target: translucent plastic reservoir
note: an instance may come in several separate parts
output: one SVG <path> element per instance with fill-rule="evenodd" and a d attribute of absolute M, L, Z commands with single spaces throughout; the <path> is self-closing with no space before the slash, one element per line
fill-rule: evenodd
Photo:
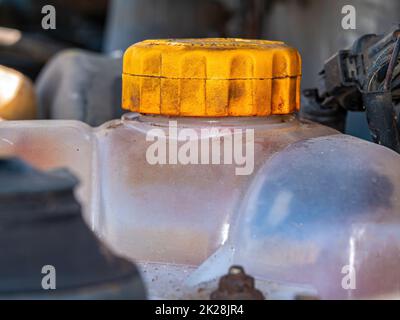
<path fill-rule="evenodd" d="M 0 122 L 0 155 L 17 155 L 43 169 L 67 167 L 81 178 L 81 186 L 77 194 L 84 205 L 86 219 L 96 233 L 117 252 L 140 263 L 152 297 L 161 298 L 194 297 L 174 289 L 193 289 L 216 280 L 233 264 L 242 265 L 268 292 L 273 282 L 279 298 L 288 290 L 295 293 L 307 288 L 322 298 L 356 298 L 399 294 L 400 227 L 399 223 L 400 201 L 400 156 L 386 148 L 341 134 L 321 125 L 300 121 L 292 115 L 251 118 L 177 118 L 128 114 L 121 120 L 112 121 L 94 129 L 76 121 L 36 121 Z M 236 170 L 245 164 L 223 164 L 224 152 L 220 154 L 220 164 L 150 164 L 147 155 L 149 148 L 157 138 L 165 138 L 168 146 L 174 143 L 178 151 L 186 142 L 171 135 L 171 122 L 178 137 L 186 129 L 192 129 L 201 139 L 210 138 L 221 140 L 221 146 L 234 130 L 254 129 L 254 162 L 250 174 L 238 175 Z M 356 289 L 348 289 L 353 283 L 345 277 L 355 271 Z M 201 136 L 201 129 L 219 129 L 208 137 Z M 244 140 L 241 146 L 244 153 L 250 141 Z"/>
<path fill-rule="evenodd" d="M 397 297 L 400 292 L 400 270 L 396 267 L 400 262 L 400 188 L 399 155 L 383 147 L 343 135 L 334 135 L 297 142 L 273 156 L 260 170 L 249 188 L 227 245 L 224 251 L 229 251 L 229 246 L 235 249 L 229 253 L 221 251 L 220 255 L 232 263 L 244 264 L 250 273 L 273 280 L 312 285 L 321 298 L 360 298 L 392 295 Z"/>
<path fill-rule="evenodd" d="M 231 221 L 240 206 L 249 184 L 265 161 L 276 152 L 301 139 L 333 133 L 331 129 L 313 124 L 300 123 L 293 116 L 261 118 L 226 118 L 222 119 L 174 118 L 158 116 L 140 116 L 136 114 L 130 114 L 119 120 L 105 125 L 96 132 L 99 140 L 99 155 L 101 159 L 102 191 L 104 214 L 99 220 L 96 229 L 121 252 L 141 260 L 179 264 L 198 265 L 225 243 L 230 232 Z M 176 143 L 178 151 L 187 141 L 171 137 L 170 127 L 172 123 L 176 123 L 177 138 L 183 130 L 192 129 L 201 137 L 201 130 L 207 128 L 219 129 L 216 134 L 212 134 L 202 139 L 218 139 L 221 143 L 219 159 L 220 164 L 202 164 L 199 157 L 199 164 L 183 164 L 176 159 L 176 164 L 171 162 L 170 144 Z M 245 175 L 238 175 L 236 169 L 245 167 L 236 163 L 228 164 L 224 162 L 224 142 L 236 128 L 243 132 L 247 129 L 254 129 L 254 164 L 248 163 L 249 172 Z M 154 140 L 162 139 L 167 136 L 166 164 L 149 164 L 146 154 Z M 246 153 L 246 142 L 243 135 L 242 153 Z M 200 138 L 193 143 L 201 143 Z"/>
<path fill-rule="evenodd" d="M 4 157 L 9 156 L 17 156 L 40 169 L 47 170 L 63 167 L 69 168 L 71 172 L 78 176 L 81 182 L 77 191 L 77 195 L 84 208 L 85 213 L 89 216 L 89 212 L 96 211 L 92 204 L 96 205 L 98 203 L 95 189 L 98 184 L 97 182 L 95 149 L 96 141 L 91 128 L 84 123 L 76 121 L 53 120 L 51 121 L 0 121 L 0 156 Z"/>

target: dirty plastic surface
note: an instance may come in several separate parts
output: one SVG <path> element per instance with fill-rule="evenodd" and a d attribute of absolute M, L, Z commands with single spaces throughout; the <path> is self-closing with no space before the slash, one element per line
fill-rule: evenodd
<path fill-rule="evenodd" d="M 321 298 L 357 298 L 399 294 L 400 270 L 396 267 L 400 262 L 400 188 L 399 155 L 385 148 L 345 135 L 334 135 L 297 142 L 272 157 L 261 169 L 249 188 L 238 215 L 234 222 L 227 245 L 199 269 L 191 281 L 198 282 L 212 272 L 218 274 L 218 265 L 242 264 L 251 275 L 263 278 L 266 274 L 270 280 L 311 285 Z M 353 284 L 346 276 L 351 274 L 355 278 Z M 356 290 L 346 290 L 352 283 Z"/>
<path fill-rule="evenodd" d="M 184 119 L 128 114 L 121 119 L 109 122 L 98 128 L 93 129 L 77 121 L 46 121 L 0 122 L 0 155 L 18 155 L 42 169 L 66 166 L 79 176 L 82 182 L 78 195 L 84 206 L 87 221 L 98 235 L 116 251 L 141 263 L 147 279 L 153 279 L 154 267 L 146 269 L 146 265 L 159 264 L 182 279 L 180 285 L 193 288 L 209 283 L 225 273 L 232 264 L 244 265 L 247 273 L 264 282 L 269 280 L 291 287 L 311 287 L 322 298 L 350 298 L 397 293 L 400 286 L 400 273 L 398 268 L 400 257 L 400 156 L 386 148 L 340 134 L 333 130 L 316 124 L 301 122 L 292 116 L 277 116 L 265 118 Z M 146 132 L 156 128 L 158 133 L 168 135 L 168 123 L 171 119 L 177 121 L 179 131 L 189 127 L 198 130 L 205 127 L 242 128 L 254 128 L 254 172 L 250 175 L 235 175 L 236 164 L 222 165 L 150 165 L 146 159 L 146 151 L 153 141 L 146 141 Z M 176 297 L 176 290 L 162 282 L 148 281 L 153 297 L 163 298 Z M 343 270 L 346 265 L 356 271 L 356 290 L 342 289 Z M 180 277 L 180 270 L 189 270 L 190 276 Z"/>

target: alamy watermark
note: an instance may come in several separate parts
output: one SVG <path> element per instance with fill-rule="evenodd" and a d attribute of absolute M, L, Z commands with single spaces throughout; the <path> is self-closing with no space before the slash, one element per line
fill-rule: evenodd
<path fill-rule="evenodd" d="M 341 25 L 344 30 L 350 30 L 348 29 L 355 30 L 356 28 L 356 8 L 352 5 L 346 5 L 342 7 L 341 13 L 344 15 L 341 21 Z"/>
<path fill-rule="evenodd" d="M 355 290 L 356 288 L 356 271 L 353 265 L 346 265 L 342 267 L 341 272 L 341 273 L 345 275 L 342 279 L 341 284 L 342 288 L 345 290 Z"/>
<path fill-rule="evenodd" d="M 54 6 L 50 5 L 46 5 L 42 7 L 41 13 L 44 14 L 44 17 L 42 18 L 41 25 L 44 30 L 47 30 L 52 29 L 52 30 L 56 29 L 56 10 Z"/>
<path fill-rule="evenodd" d="M 192 128 L 178 128 L 177 121 L 169 121 L 168 132 L 166 132 L 162 129 L 156 128 L 149 130 L 146 135 L 146 141 L 153 142 L 147 149 L 146 154 L 146 160 L 151 165 L 190 165 L 236 165 L 235 172 L 236 175 L 249 175 L 253 173 L 254 169 L 254 129 L 246 128 L 245 130 L 240 128 L 220 128 L 216 127 L 196 129 Z"/>
<path fill-rule="evenodd" d="M 55 290 L 56 288 L 56 270 L 54 266 L 50 265 L 46 265 L 42 267 L 41 273 L 44 274 L 43 279 L 42 277 L 41 285 L 43 290 Z"/>

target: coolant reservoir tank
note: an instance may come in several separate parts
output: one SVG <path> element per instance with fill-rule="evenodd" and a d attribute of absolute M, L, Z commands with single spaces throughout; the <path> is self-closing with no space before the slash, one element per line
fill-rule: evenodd
<path fill-rule="evenodd" d="M 94 129 L 76 121 L 0 121 L 0 155 L 17 155 L 43 169 L 65 166 L 78 175 L 82 183 L 77 195 L 83 205 L 86 220 L 92 228 L 115 252 L 135 260 L 143 271 L 150 298 L 185 298 L 208 297 L 217 289 L 219 277 L 223 276 L 232 265 L 244 266 L 247 275 L 254 277 L 257 290 L 268 298 L 291 298 L 305 291 L 311 292 L 321 298 L 356 298 L 398 294 L 400 286 L 398 267 L 400 263 L 400 156 L 389 149 L 345 135 L 319 124 L 299 120 L 296 114 L 300 107 L 301 60 L 297 50 L 281 42 L 235 39 L 178 39 L 172 40 L 148 40 L 134 45 L 125 52 L 123 67 L 123 108 L 132 112 Z"/>
<path fill-rule="evenodd" d="M 109 212 L 116 212 L 121 221 L 108 216 L 108 237 L 123 251 L 146 262 L 183 266 L 201 266 L 186 280 L 189 286 L 200 285 L 222 276 L 231 264 L 242 265 L 257 279 L 313 289 L 320 298 L 356 298 L 397 292 L 400 282 L 396 265 L 399 261 L 400 157 L 388 149 L 344 135 L 317 124 L 299 121 L 294 114 L 299 108 L 301 63 L 298 51 L 278 42 L 232 39 L 201 39 L 197 40 L 149 40 L 134 45 L 125 52 L 123 73 L 123 108 L 140 113 L 125 116 L 120 126 L 105 130 L 101 136 L 104 161 L 103 171 L 106 181 L 105 203 L 110 205 Z M 201 144 L 208 141 L 220 140 L 221 149 L 202 149 Z M 148 159 L 155 147 L 160 157 Z M 206 154 L 212 160 L 201 162 L 206 151 L 217 154 Z M 205 129 L 216 130 L 205 136 L 201 134 Z M 159 286 L 155 291 L 157 296 L 162 291 Z M 238 152 L 244 156 L 239 162 Z"/>

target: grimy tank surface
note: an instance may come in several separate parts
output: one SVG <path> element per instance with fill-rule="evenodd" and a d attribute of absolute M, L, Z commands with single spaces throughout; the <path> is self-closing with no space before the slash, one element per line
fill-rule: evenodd
<path fill-rule="evenodd" d="M 139 263 L 151 298 L 204 298 L 216 290 L 219 278 L 233 265 L 243 266 L 248 274 L 256 279 L 256 286 L 266 298 L 288 299 L 305 292 L 324 298 L 361 298 L 398 295 L 400 286 L 400 165 L 400 156 L 387 148 L 354 138 L 318 124 L 299 120 L 296 114 L 300 107 L 301 60 L 297 51 L 281 42 L 234 39 L 186 39 L 182 40 L 149 40 L 133 45 L 124 55 L 122 104 L 130 113 L 94 129 L 78 121 L 0 121 L 0 155 L 17 155 L 41 169 L 67 167 L 79 177 L 81 182 L 77 195 L 83 206 L 86 220 L 99 237 L 118 253 Z"/>

